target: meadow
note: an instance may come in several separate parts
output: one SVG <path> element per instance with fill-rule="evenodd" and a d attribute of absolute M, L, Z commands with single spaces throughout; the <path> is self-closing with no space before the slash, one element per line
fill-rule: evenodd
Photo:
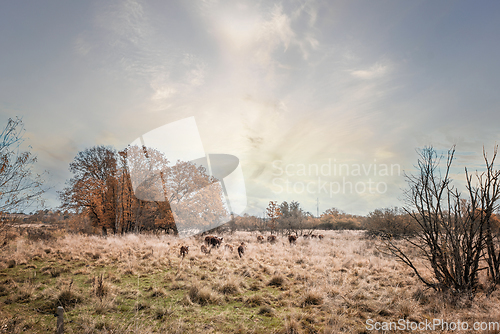
<path fill-rule="evenodd" d="M 258 233 L 240 232 L 223 235 L 224 241 L 220 248 L 213 248 L 210 254 L 202 253 L 203 236 L 181 239 L 170 236 L 140 235 L 110 236 L 106 238 L 74 234 L 62 234 L 40 240 L 12 234 L 0 250 L 0 333 L 54 333 L 56 325 L 55 311 L 58 305 L 64 307 L 65 333 L 400 333 L 414 331 L 397 329 L 392 331 L 370 330 L 366 323 L 396 322 L 400 319 L 415 323 L 443 319 L 448 322 L 500 322 L 500 293 L 496 291 L 489 295 L 480 291 L 473 300 L 466 297 L 451 297 L 426 289 L 409 269 L 381 252 L 375 239 L 366 237 L 363 231 L 321 231 L 325 236 L 324 240 L 299 238 L 295 245 L 290 245 L 286 237 L 279 236 L 275 244 L 257 242 Z M 245 242 L 245 252 L 242 258 L 237 255 L 236 246 Z M 181 245 L 189 246 L 189 252 L 183 259 L 179 253 Z M 500 330 L 486 330 L 481 333 L 500 333 Z M 433 333 L 458 332 L 450 330 L 437 330 Z M 224 244 L 235 245 L 233 253 Z"/>

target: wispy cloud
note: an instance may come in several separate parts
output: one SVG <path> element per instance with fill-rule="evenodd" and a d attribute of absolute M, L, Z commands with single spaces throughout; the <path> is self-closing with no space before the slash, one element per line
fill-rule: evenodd
<path fill-rule="evenodd" d="M 351 73 L 353 76 L 358 78 L 368 80 L 382 77 L 385 75 L 390 71 L 390 67 L 386 64 L 376 63 L 376 64 L 367 69 L 363 70 L 352 70 Z"/>

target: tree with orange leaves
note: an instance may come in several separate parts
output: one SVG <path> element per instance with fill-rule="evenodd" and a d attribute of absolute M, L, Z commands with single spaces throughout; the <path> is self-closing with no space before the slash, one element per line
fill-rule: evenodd
<path fill-rule="evenodd" d="M 276 201 L 270 201 L 266 211 L 267 218 L 270 219 L 268 225 L 271 231 L 271 235 L 276 230 L 277 222 L 278 219 L 282 214 L 281 210 L 279 206 Z"/>

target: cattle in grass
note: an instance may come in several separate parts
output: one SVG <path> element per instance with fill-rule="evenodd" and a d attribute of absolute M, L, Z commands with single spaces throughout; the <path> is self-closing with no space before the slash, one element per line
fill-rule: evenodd
<path fill-rule="evenodd" d="M 205 238 L 205 242 L 206 242 L 208 246 L 215 247 L 219 248 L 223 240 L 223 237 L 219 237 L 221 238 L 214 236 L 208 236 Z"/>
<path fill-rule="evenodd" d="M 216 246 L 218 249 L 219 247 L 223 241 L 223 237 L 214 237 L 212 240 L 212 246 Z"/>
<path fill-rule="evenodd" d="M 325 236 L 321 234 L 319 235 L 318 236 L 319 240 L 322 240 L 324 237 Z"/>
<path fill-rule="evenodd" d="M 304 234 L 303 237 L 305 239 L 306 239 L 310 236 L 308 234 Z"/>
<path fill-rule="evenodd" d="M 240 246 L 238 248 L 238 254 L 241 259 L 244 253 L 245 247 L 244 248 L 244 243 L 242 242 Z"/>
<path fill-rule="evenodd" d="M 257 241 L 260 243 L 264 242 L 264 237 L 261 235 L 260 234 L 257 238 Z"/>
<path fill-rule="evenodd" d="M 297 239 L 297 236 L 295 235 L 289 235 L 288 238 L 290 244 L 295 244 Z"/>
<path fill-rule="evenodd" d="M 209 247 L 210 243 L 210 240 L 215 237 L 211 235 L 207 235 L 209 236 L 206 236 L 204 240 L 205 240 L 205 242 Z"/>
<path fill-rule="evenodd" d="M 187 246 L 181 246 L 180 250 L 180 254 L 182 257 L 183 259 L 188 253 L 189 247 Z"/>
<path fill-rule="evenodd" d="M 201 252 L 208 255 L 209 253 L 210 255 L 211 249 L 208 248 L 204 245 L 202 245 L 201 248 Z"/>
<path fill-rule="evenodd" d="M 267 241 L 270 243 L 274 243 L 278 240 L 277 239 L 275 235 L 271 235 L 267 237 Z"/>
<path fill-rule="evenodd" d="M 318 236 L 314 234 L 311 234 L 310 236 L 311 238 L 315 238 Z"/>
<path fill-rule="evenodd" d="M 232 252 L 233 252 L 233 246 L 229 244 L 225 244 L 225 246 L 224 246 L 226 250 L 228 250 Z"/>

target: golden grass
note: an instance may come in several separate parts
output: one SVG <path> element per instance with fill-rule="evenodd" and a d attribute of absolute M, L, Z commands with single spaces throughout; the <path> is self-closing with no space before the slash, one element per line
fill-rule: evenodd
<path fill-rule="evenodd" d="M 234 245 L 246 242 L 244 258 L 222 247 L 206 255 L 199 250 L 204 238 L 198 237 L 182 240 L 168 236 L 134 235 L 102 237 L 77 235 L 67 235 L 57 240 L 31 242 L 22 238 L 15 239 L 0 251 L 0 333 L 2 326 L 15 333 L 31 327 L 32 332 L 53 330 L 55 320 L 51 313 L 59 305 L 65 306 L 69 321 L 66 327 L 68 333 L 211 333 L 359 333 L 366 332 L 366 320 L 384 321 L 438 319 L 469 321 L 500 321 L 500 291 L 487 296 L 480 291 L 474 300 L 447 297 L 425 289 L 412 272 L 396 261 L 377 252 L 374 241 L 365 238 L 362 232 L 325 232 L 324 240 L 307 240 L 300 238 L 295 245 L 290 245 L 285 237 L 279 237 L 275 244 L 257 243 L 256 234 L 240 232 L 224 236 L 224 240 Z M 179 255 L 180 245 L 190 246 L 190 253 L 183 260 Z"/>

